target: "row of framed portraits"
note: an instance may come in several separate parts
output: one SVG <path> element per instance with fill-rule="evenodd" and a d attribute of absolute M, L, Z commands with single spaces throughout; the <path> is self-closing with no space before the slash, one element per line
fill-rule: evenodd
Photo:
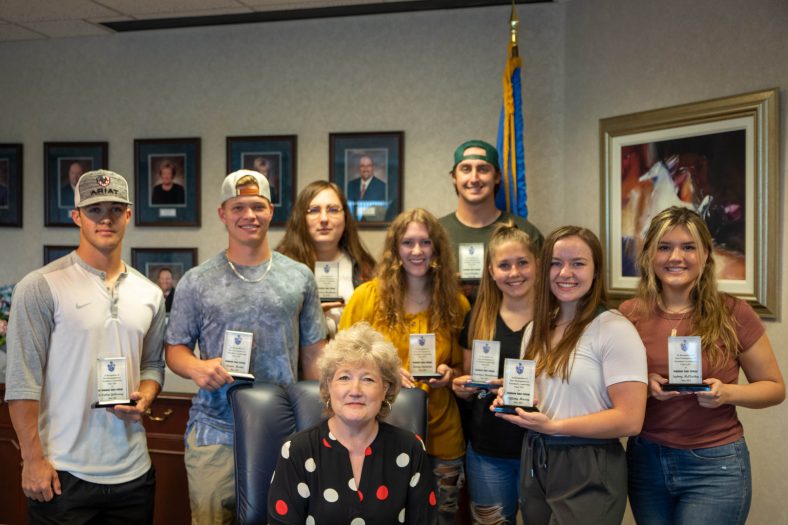
<path fill-rule="evenodd" d="M 159 272 L 166 269 L 171 272 L 174 286 L 187 271 L 198 264 L 198 248 L 131 248 L 131 265 L 154 282 L 158 282 Z M 43 265 L 47 264 L 66 255 L 78 247 L 74 245 L 44 245 L 43 250 Z"/>
<path fill-rule="evenodd" d="M 384 132 L 334 133 L 329 135 L 329 179 L 344 190 L 353 215 L 363 228 L 385 228 L 402 209 L 404 132 Z M 138 139 L 134 141 L 134 195 L 135 225 L 155 227 L 200 227 L 201 220 L 201 138 L 179 138 L 175 139 Z M 256 170 L 266 176 L 269 181 L 274 212 L 272 226 L 284 226 L 293 208 L 297 191 L 297 135 L 230 137 L 226 138 L 226 168 L 228 173 L 240 169 Z M 46 142 L 44 146 L 44 183 L 45 227 L 74 227 L 70 214 L 74 204 L 74 186 L 83 172 L 98 169 L 109 169 L 109 144 L 105 142 Z M 22 227 L 23 144 L 0 144 L 0 226 Z"/>

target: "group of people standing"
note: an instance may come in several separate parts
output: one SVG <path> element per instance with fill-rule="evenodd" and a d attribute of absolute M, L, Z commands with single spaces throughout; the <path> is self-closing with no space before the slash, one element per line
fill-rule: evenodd
<path fill-rule="evenodd" d="M 752 495 L 749 461 L 736 406 L 763 408 L 783 401 L 784 383 L 762 324 L 747 303 L 717 291 L 711 236 L 701 218 L 686 209 L 671 208 L 653 217 L 639 260 L 640 283 L 636 297 L 614 310 L 605 298 L 603 251 L 598 237 L 588 229 L 566 225 L 544 238 L 530 222 L 495 209 L 494 197 L 501 180 L 496 149 L 478 139 L 458 146 L 450 175 L 458 198 L 456 211 L 440 219 L 423 209 L 409 209 L 392 220 L 377 264 L 361 242 L 345 196 L 333 182 L 315 181 L 299 193 L 282 242 L 272 251 L 267 234 L 273 211 L 268 182 L 256 171 L 240 170 L 224 178 L 218 214 L 228 233 L 228 249 L 186 273 L 179 282 L 166 331 L 162 293 L 120 260 L 121 240 L 130 215 L 126 180 L 110 171 L 87 172 L 79 181 L 73 218 L 81 231 L 77 251 L 27 276 L 16 288 L 9 325 L 7 396 L 23 453 L 23 488 L 30 501 L 31 523 L 63 522 L 81 517 L 129 524 L 133 505 L 140 524 L 151 521 L 153 492 L 143 494 L 148 506 L 139 509 L 140 486 L 152 487 L 153 475 L 139 419 L 161 389 L 164 351 L 170 369 L 198 384 L 186 433 L 186 461 L 193 523 L 230 523 L 235 511 L 232 416 L 225 395 L 234 378 L 221 364 L 228 333 L 252 333 L 250 370 L 257 380 L 286 384 L 302 379 L 319 379 L 329 421 L 284 443 L 269 494 L 269 523 L 454 523 L 461 485 L 467 480 L 474 524 L 514 523 L 518 507 L 527 523 L 621 523 L 628 495 L 637 521 L 645 524 L 698 523 L 717 515 L 719 523 L 744 524 Z M 501 379 L 482 389 L 469 385 L 473 340 L 499 341 L 501 378 L 505 357 L 535 360 L 537 412 L 493 413 L 504 397 Z M 689 335 L 701 337 L 705 392 L 666 392 L 669 338 Z M 127 356 L 133 379 L 132 404 L 91 411 L 88 403 L 96 388 L 95 360 L 107 354 Z M 428 393 L 428 434 L 417 438 L 380 422 L 401 388 L 421 388 Z M 428 379 L 410 372 L 413 334 L 428 335 L 434 340 L 435 375 Z M 338 262 L 338 298 L 321 304 L 313 271 L 317 261 Z M 463 255 L 483 250 L 479 282 L 457 279 L 477 259 Z M 631 436 L 626 453 L 618 438 Z M 741 368 L 749 383 L 737 384 Z M 82 309 L 95 309 L 89 323 Z"/>

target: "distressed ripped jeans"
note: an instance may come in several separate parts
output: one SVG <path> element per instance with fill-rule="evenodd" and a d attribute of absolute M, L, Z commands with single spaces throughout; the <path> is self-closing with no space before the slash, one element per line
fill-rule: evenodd
<path fill-rule="evenodd" d="M 512 525 L 516 523 L 519 496 L 520 458 L 499 458 L 478 453 L 469 442 L 466 453 L 466 481 L 469 489 L 472 521 L 474 525 Z"/>
<path fill-rule="evenodd" d="M 455 520 L 455 516 L 458 510 L 458 501 L 459 491 L 464 483 L 464 457 L 450 460 L 441 459 L 435 456 L 430 456 L 437 490 L 438 525 L 453 525 Z"/>

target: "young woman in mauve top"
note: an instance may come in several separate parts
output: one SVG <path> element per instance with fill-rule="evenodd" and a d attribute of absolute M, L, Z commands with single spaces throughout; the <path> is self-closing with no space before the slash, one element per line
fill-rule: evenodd
<path fill-rule="evenodd" d="M 646 347 L 649 377 L 649 394 L 644 425 L 640 435 L 629 440 L 628 451 L 630 503 L 637 523 L 647 525 L 712 523 L 745 524 L 751 500 L 751 475 L 748 451 L 735 407 L 763 408 L 781 403 L 785 395 L 784 382 L 764 328 L 756 314 L 746 302 L 720 292 L 717 287 L 712 237 L 704 221 L 694 211 L 672 206 L 652 218 L 638 262 L 641 276 L 637 296 L 621 305 L 621 311 L 633 321 Z M 669 345 L 685 336 L 700 336 L 703 383 L 709 386 L 709 391 L 683 392 L 662 390 L 669 377 Z M 739 369 L 745 372 L 748 384 L 738 384 Z"/>

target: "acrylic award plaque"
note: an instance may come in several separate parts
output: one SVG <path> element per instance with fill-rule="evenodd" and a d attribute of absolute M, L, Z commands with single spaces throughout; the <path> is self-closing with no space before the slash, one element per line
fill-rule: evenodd
<path fill-rule="evenodd" d="M 420 380 L 442 377 L 442 374 L 437 373 L 435 342 L 435 334 L 411 334 L 409 340 L 409 350 L 410 372 L 415 379 Z"/>
<path fill-rule="evenodd" d="M 469 282 L 477 282 L 481 279 L 484 269 L 484 243 L 459 243 L 459 255 L 458 260 L 461 280 Z"/>
<path fill-rule="evenodd" d="M 253 334 L 249 332 L 226 330 L 225 333 L 222 357 L 222 365 L 230 374 L 233 378 L 237 379 L 253 381 L 255 376 L 249 372 L 251 354 L 252 350 Z"/>
<path fill-rule="evenodd" d="M 128 361 L 126 357 L 110 357 L 108 358 L 99 358 L 97 365 L 97 401 L 91 406 L 94 408 L 112 407 L 118 405 L 136 405 L 136 401 L 130 399 L 129 392 L 129 381 L 127 373 L 127 363 Z"/>
<path fill-rule="evenodd" d="M 662 385 L 662 391 L 676 391 L 683 392 L 706 391 L 710 390 L 710 386 L 703 383 L 702 366 L 701 338 L 697 336 L 691 336 L 679 337 L 673 336 L 668 338 L 668 356 L 669 376 L 667 384 Z"/>
<path fill-rule="evenodd" d="M 531 412 L 539 410 L 534 406 L 535 376 L 536 365 L 534 361 L 530 360 L 513 359 L 507 358 L 504 363 L 504 385 L 503 383 L 504 392 L 503 399 L 504 405 L 494 407 L 495 412 L 516 414 L 516 408 Z"/>
<path fill-rule="evenodd" d="M 339 295 L 338 291 L 339 281 L 339 261 L 316 261 L 314 271 L 318 287 L 318 291 L 321 302 L 326 302 L 330 299 L 336 299 Z"/>
<path fill-rule="evenodd" d="M 491 385 L 489 382 L 498 378 L 498 372 L 500 360 L 500 341 L 473 340 L 472 351 L 471 368 L 470 372 L 471 378 L 464 386 L 468 387 L 484 389 L 497 388 L 499 385 Z"/>

